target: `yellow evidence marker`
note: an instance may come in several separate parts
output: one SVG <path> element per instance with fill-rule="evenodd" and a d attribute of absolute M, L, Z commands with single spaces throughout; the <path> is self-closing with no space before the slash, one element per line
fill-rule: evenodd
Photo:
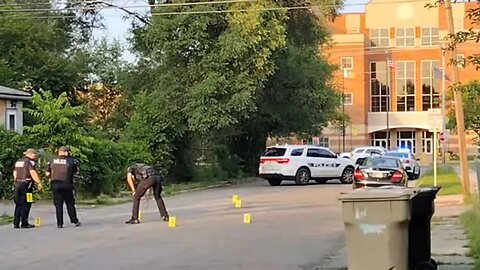
<path fill-rule="evenodd" d="M 26 193 L 26 197 L 27 203 L 32 203 L 33 201 L 33 194 L 31 193 Z"/>
<path fill-rule="evenodd" d="M 42 221 L 40 217 L 36 217 L 35 220 L 35 224 L 34 222 L 35 227 L 40 227 L 42 223 Z"/>
<path fill-rule="evenodd" d="M 239 198 L 239 200 L 237 200 L 235 204 L 236 208 L 241 208 L 242 206 L 242 202 Z"/>
<path fill-rule="evenodd" d="M 177 223 L 176 222 L 176 217 L 169 217 L 168 225 L 171 229 L 172 228 L 176 227 Z"/>
<path fill-rule="evenodd" d="M 239 200 L 239 196 L 235 194 L 235 195 L 232 196 L 232 203 L 235 204 L 237 204 L 235 203 Z"/>
<path fill-rule="evenodd" d="M 138 220 L 141 221 L 142 219 L 142 213 L 143 212 L 139 211 L 138 216 Z"/>
<path fill-rule="evenodd" d="M 250 224 L 251 222 L 251 214 L 249 213 L 245 213 L 244 216 L 244 223 L 246 224 Z"/>

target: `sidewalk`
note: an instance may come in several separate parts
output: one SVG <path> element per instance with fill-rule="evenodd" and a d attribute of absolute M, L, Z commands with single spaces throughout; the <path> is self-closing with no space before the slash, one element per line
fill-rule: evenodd
<path fill-rule="evenodd" d="M 439 270 L 468 270 L 473 269 L 474 259 L 468 256 L 469 251 L 468 246 L 468 239 L 462 224 L 459 219 L 459 216 L 469 209 L 468 205 L 463 204 L 463 199 L 462 195 L 452 195 L 450 196 L 441 196 L 437 197 L 435 205 L 436 208 L 432 224 L 431 236 L 432 240 L 432 258 L 436 260 L 439 265 Z"/>

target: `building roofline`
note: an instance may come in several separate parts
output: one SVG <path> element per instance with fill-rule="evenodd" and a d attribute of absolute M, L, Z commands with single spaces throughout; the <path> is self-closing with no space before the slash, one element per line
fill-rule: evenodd
<path fill-rule="evenodd" d="M 31 94 L 24 91 L 19 90 L 3 86 L 0 86 L 0 98 L 9 99 L 28 100 L 32 99 L 31 98 Z"/>

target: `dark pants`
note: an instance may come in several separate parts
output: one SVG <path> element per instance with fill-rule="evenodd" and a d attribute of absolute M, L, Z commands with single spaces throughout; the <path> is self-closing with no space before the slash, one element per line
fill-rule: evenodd
<path fill-rule="evenodd" d="M 67 210 L 71 223 L 75 223 L 79 222 L 76 212 L 75 205 L 75 201 L 73 193 L 73 185 L 70 183 L 64 181 L 60 181 L 52 180 L 51 184 L 53 193 L 53 200 L 56 210 L 57 225 L 63 225 L 63 204 L 66 203 Z"/>
<path fill-rule="evenodd" d="M 28 220 L 31 207 L 32 203 L 27 202 L 27 193 L 33 192 L 33 181 L 15 181 L 15 187 L 13 197 L 15 203 L 14 218 L 14 226 L 19 226 L 21 221 L 23 227 L 29 224 Z"/>
<path fill-rule="evenodd" d="M 162 187 L 162 177 L 154 175 L 142 180 L 139 184 L 133 197 L 133 202 L 132 219 L 138 219 L 139 208 L 140 206 L 140 201 L 147 191 L 149 189 L 153 187 L 154 191 L 154 195 L 160 215 L 163 217 L 168 216 L 168 214 L 163 200 L 160 195 L 163 190 Z"/>

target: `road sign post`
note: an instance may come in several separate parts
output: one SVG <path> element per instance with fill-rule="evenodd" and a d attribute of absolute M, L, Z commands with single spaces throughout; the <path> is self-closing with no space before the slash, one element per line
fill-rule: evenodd
<path fill-rule="evenodd" d="M 434 126 L 433 133 L 433 138 L 434 136 L 433 143 L 433 149 L 434 147 L 433 156 L 433 170 L 434 186 L 437 186 L 437 149 L 437 130 Z"/>
<path fill-rule="evenodd" d="M 429 117 L 430 125 L 430 131 L 433 132 L 433 170 L 434 186 L 437 186 L 437 155 L 438 141 L 438 137 L 437 133 L 442 127 L 441 128 L 442 122 L 442 118 L 441 111 L 438 109 L 430 109 L 428 113 Z"/>

